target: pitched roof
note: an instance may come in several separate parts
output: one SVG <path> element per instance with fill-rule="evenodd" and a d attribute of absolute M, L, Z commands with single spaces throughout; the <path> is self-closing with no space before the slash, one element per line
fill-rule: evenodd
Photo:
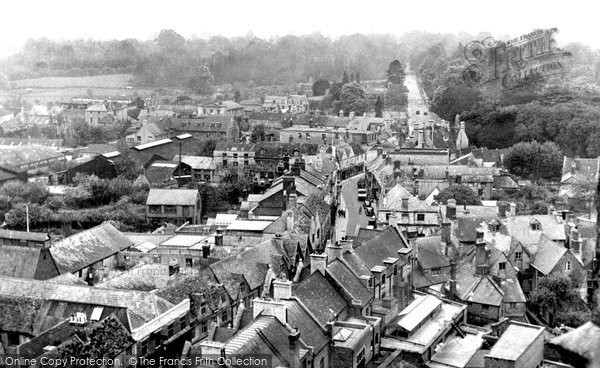
<path fill-rule="evenodd" d="M 531 266 L 534 267 L 544 275 L 548 275 L 556 266 L 562 258 L 569 250 L 554 242 L 544 235 L 540 236 L 540 242 L 536 254 Z"/>
<path fill-rule="evenodd" d="M 272 255 L 278 255 L 283 256 L 283 251 L 275 244 L 275 240 L 271 239 L 246 250 L 238 254 L 211 264 L 210 267 L 219 282 L 224 284 L 231 298 L 235 300 L 238 290 L 239 283 L 227 284 L 226 281 L 231 279 L 233 275 L 240 275 L 247 281 L 251 290 L 256 289 L 263 285 L 270 261 Z"/>
<path fill-rule="evenodd" d="M 348 292 L 350 297 L 355 301 L 360 302 L 363 307 L 365 306 L 374 298 L 372 293 L 352 271 L 347 265 L 338 259 L 336 259 L 328 264 L 327 269 L 327 273 L 333 277 L 346 292 Z"/>
<path fill-rule="evenodd" d="M 562 220 L 559 221 L 555 215 L 527 215 L 525 216 L 515 216 L 507 217 L 506 221 L 506 225 L 509 231 L 510 235 L 520 241 L 524 246 L 528 247 L 531 254 L 535 254 L 537 244 L 539 244 L 541 235 L 543 234 L 554 241 L 561 240 L 566 240 L 566 232 Z M 541 230 L 531 230 L 531 223 L 535 220 L 541 224 Z"/>
<path fill-rule="evenodd" d="M 104 259 L 110 256 L 130 247 L 134 243 L 109 223 L 106 222 L 91 229 L 85 230 L 55 243 L 51 245 L 50 252 L 58 268 L 60 273 L 75 272 Z"/>
<path fill-rule="evenodd" d="M 199 196 L 198 191 L 193 189 L 150 189 L 148 197 L 146 203 L 148 205 L 177 205 L 194 206 Z"/>
<path fill-rule="evenodd" d="M 0 246 L 0 276 L 16 277 L 28 279 L 33 279 L 38 267 L 38 262 L 41 250 L 40 248 L 35 247 L 9 246 Z"/>
<path fill-rule="evenodd" d="M 77 303 L 91 304 L 101 306 L 109 306 L 127 308 L 131 319 L 132 329 L 157 317 L 172 307 L 172 304 L 152 293 L 127 290 L 120 290 L 102 289 L 85 286 L 66 285 L 44 281 L 19 279 L 19 278 L 0 277 L 0 297 L 18 297 L 32 300 L 53 300 Z"/>
<path fill-rule="evenodd" d="M 522 323 L 511 322 L 497 342 L 494 345 L 486 357 L 504 360 L 515 361 L 524 353 L 545 330 L 544 327 L 531 325 Z M 539 347 L 543 348 L 543 343 L 544 339 L 542 337 L 542 345 Z"/>
<path fill-rule="evenodd" d="M 393 211 L 403 211 L 402 206 L 402 198 L 408 198 L 408 211 L 415 212 L 437 212 L 437 210 L 414 196 L 400 184 L 395 185 L 385 196 L 385 200 L 381 200 L 378 205 L 380 210 Z"/>
<path fill-rule="evenodd" d="M 433 236 L 431 237 L 423 237 L 415 239 L 414 244 L 417 258 L 420 264 L 424 269 L 441 268 L 450 266 L 448 258 L 444 255 L 444 251 L 440 236 Z"/>
<path fill-rule="evenodd" d="M 315 349 L 315 354 L 328 345 L 329 341 L 325 334 L 325 331 L 317 321 L 311 316 L 309 311 L 297 301 L 286 300 L 282 300 L 281 303 L 286 304 L 287 324 L 288 324 L 299 329 L 302 339 Z"/>
<path fill-rule="evenodd" d="M 3 238 L 17 240 L 25 240 L 37 242 L 44 242 L 50 240 L 48 233 L 34 232 L 16 231 L 12 230 L 0 229 L 0 238 Z"/>
<path fill-rule="evenodd" d="M 577 354 L 585 358 L 590 362 L 592 367 L 596 367 L 600 366 L 600 326 L 592 321 L 590 321 L 577 328 L 562 335 L 553 338 L 550 343 L 553 345 L 559 346 L 566 350 Z"/>
<path fill-rule="evenodd" d="M 403 310 L 400 312 L 400 318 L 396 324 L 408 332 L 412 332 L 418 326 L 438 308 L 442 305 L 442 301 L 434 296 L 432 295 L 425 295 L 416 299 Z"/>
<path fill-rule="evenodd" d="M 212 157 L 198 156 L 190 156 L 182 155 L 181 160 L 184 163 L 188 165 L 193 169 L 198 170 L 213 170 L 217 168 L 217 166 Z M 178 162 L 179 158 L 179 155 L 176 155 L 173 159 L 173 161 Z"/>
<path fill-rule="evenodd" d="M 407 246 L 403 238 L 393 226 L 389 226 L 370 239 L 363 245 L 356 247 L 353 251 L 356 255 L 368 269 L 370 269 L 378 265 L 382 265 L 384 259 L 389 257 L 396 258 L 398 257 L 398 250 L 408 247 Z"/>
<path fill-rule="evenodd" d="M 340 293 L 319 271 L 313 273 L 294 287 L 293 293 L 307 308 L 315 317 L 323 327 L 328 322 L 338 315 L 346 308 L 347 304 L 344 298 Z"/>

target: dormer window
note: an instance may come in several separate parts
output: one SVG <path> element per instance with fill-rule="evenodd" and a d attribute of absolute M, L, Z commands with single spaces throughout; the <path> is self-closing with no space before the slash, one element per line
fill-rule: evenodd
<path fill-rule="evenodd" d="M 533 219 L 530 223 L 530 229 L 534 231 L 541 230 L 541 224 L 537 219 Z"/>

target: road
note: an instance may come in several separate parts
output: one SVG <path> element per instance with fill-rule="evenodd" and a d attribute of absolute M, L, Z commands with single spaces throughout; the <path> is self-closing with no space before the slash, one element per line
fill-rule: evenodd
<path fill-rule="evenodd" d="M 358 185 L 358 181 L 364 177 L 364 174 L 360 174 L 342 182 L 342 186 L 340 196 L 340 203 L 338 208 L 346 211 L 345 217 L 338 216 L 336 219 L 336 240 L 340 240 L 344 235 L 353 236 L 357 234 L 357 225 L 366 228 L 368 224 L 368 220 L 364 213 L 364 208 L 362 208 L 362 202 L 359 202 L 357 197 Z M 359 215 L 359 208 L 361 208 L 361 212 Z"/>
<path fill-rule="evenodd" d="M 436 114 L 430 111 L 427 96 L 421 93 L 416 75 L 412 73 L 408 73 L 405 78 L 405 83 L 404 83 L 408 90 L 408 104 L 407 111 L 409 131 L 408 136 L 414 136 L 414 129 L 425 126 L 429 123 L 430 119 L 439 124 L 441 120 Z"/>

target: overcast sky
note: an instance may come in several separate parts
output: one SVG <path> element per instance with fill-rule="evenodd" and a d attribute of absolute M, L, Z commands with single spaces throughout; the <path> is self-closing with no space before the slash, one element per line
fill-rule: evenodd
<path fill-rule="evenodd" d="M 2 3 L 2 16 L 0 20 L 0 57 L 19 51 L 26 39 L 45 37 L 58 40 L 81 38 L 104 39 L 136 38 L 145 40 L 155 37 L 161 29 L 173 29 L 185 37 L 208 37 L 213 35 L 242 36 L 250 32 L 261 38 L 289 34 L 301 35 L 317 31 L 331 37 L 356 33 L 388 33 L 398 35 L 415 30 L 456 33 L 464 31 L 474 34 L 483 31 L 498 35 L 518 36 L 539 28 L 557 27 L 560 31 L 556 36 L 559 45 L 576 41 L 600 50 L 600 30 L 597 8 L 591 0 L 573 0 L 557 2 L 543 1 L 511 0 L 488 2 L 471 0 L 443 1 L 370 0 L 354 1 L 301 0 L 297 1 L 275 0 L 201 0 L 137 1 L 115 0 L 92 1 L 72 0 L 11 0 Z"/>

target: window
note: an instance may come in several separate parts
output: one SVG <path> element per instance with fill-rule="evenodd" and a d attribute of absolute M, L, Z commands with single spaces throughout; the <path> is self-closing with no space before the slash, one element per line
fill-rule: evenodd
<path fill-rule="evenodd" d="M 319 367 L 320 368 L 325 368 L 325 359 L 323 356 L 320 360 Z"/>
<path fill-rule="evenodd" d="M 224 159 L 223 162 L 223 166 L 226 167 L 228 166 L 228 164 L 227 160 Z"/>
<path fill-rule="evenodd" d="M 148 351 L 148 339 L 147 339 L 141 342 L 140 350 L 141 354 L 142 355 L 146 355 Z"/>
<path fill-rule="evenodd" d="M 571 263 L 572 262 L 568 261 L 566 262 L 565 263 L 565 271 L 570 271 L 571 269 Z"/>
<path fill-rule="evenodd" d="M 505 270 L 506 268 L 506 262 L 500 262 L 499 265 L 499 270 Z"/>
<path fill-rule="evenodd" d="M 487 305 L 482 305 L 482 311 L 483 311 L 487 312 L 489 308 L 489 306 Z"/>
<path fill-rule="evenodd" d="M 322 139 L 325 141 L 327 138 L 325 133 L 322 134 Z"/>
<path fill-rule="evenodd" d="M 400 215 L 402 216 L 401 217 L 402 223 L 408 223 L 409 221 L 409 215 L 405 213 L 404 213 Z"/>
<path fill-rule="evenodd" d="M 373 279 L 371 278 L 369 278 L 368 282 L 368 286 L 371 287 L 373 286 Z"/>
<path fill-rule="evenodd" d="M 234 153 L 233 156 L 234 159 L 237 159 L 238 158 L 238 154 L 236 153 Z"/>
<path fill-rule="evenodd" d="M 201 323 L 201 333 L 206 333 L 207 331 L 207 322 L 205 321 Z"/>
<path fill-rule="evenodd" d="M 238 162 L 236 161 L 234 161 L 233 164 L 234 167 L 237 167 L 238 166 Z"/>
<path fill-rule="evenodd" d="M 432 268 L 431 270 L 431 274 L 433 275 L 437 275 L 441 274 L 441 268 Z"/>
<path fill-rule="evenodd" d="M 206 312 L 206 305 L 204 302 L 202 305 L 201 303 L 200 312 L 201 314 L 205 314 Z"/>
<path fill-rule="evenodd" d="M 364 359 L 365 349 L 363 346 L 363 350 L 362 348 L 358 354 L 357 353 L 356 362 L 358 363 L 362 360 Z"/>
<path fill-rule="evenodd" d="M 381 281 L 383 287 L 384 285 L 385 287 L 386 281 L 386 275 L 384 274 L 383 273 Z"/>
<path fill-rule="evenodd" d="M 310 133 L 306 133 L 306 139 L 310 139 Z"/>
<path fill-rule="evenodd" d="M 176 214 L 177 212 L 177 206 L 171 205 L 165 205 L 164 208 L 164 213 L 167 214 Z"/>
<path fill-rule="evenodd" d="M 396 265 L 394 265 L 394 272 L 393 270 L 394 275 L 398 275 L 398 266 Z"/>
<path fill-rule="evenodd" d="M 228 315 L 227 310 L 224 310 L 221 314 L 221 320 L 223 321 L 227 321 L 228 319 Z"/>
<path fill-rule="evenodd" d="M 425 221 L 425 214 L 417 214 L 417 221 Z"/>
<path fill-rule="evenodd" d="M 186 315 L 179 317 L 180 329 L 185 329 L 183 328 L 187 327 L 187 320 Z"/>
<path fill-rule="evenodd" d="M 152 214 L 160 214 L 161 212 L 161 206 L 159 205 L 150 205 L 149 208 L 149 212 Z"/>
<path fill-rule="evenodd" d="M 141 136 L 137 136 L 137 141 L 140 142 L 141 142 Z"/>
<path fill-rule="evenodd" d="M 515 260 L 522 260 L 522 252 L 515 252 Z"/>
<path fill-rule="evenodd" d="M 225 303 L 226 301 L 226 297 L 223 293 L 220 298 L 221 302 L 221 303 Z"/>
<path fill-rule="evenodd" d="M 20 344 L 19 333 L 15 332 L 9 332 L 8 335 L 8 345 L 11 346 L 16 346 Z"/>
<path fill-rule="evenodd" d="M 174 322 L 170 324 L 169 324 L 167 328 L 167 336 L 169 336 L 170 337 L 174 335 Z"/>

